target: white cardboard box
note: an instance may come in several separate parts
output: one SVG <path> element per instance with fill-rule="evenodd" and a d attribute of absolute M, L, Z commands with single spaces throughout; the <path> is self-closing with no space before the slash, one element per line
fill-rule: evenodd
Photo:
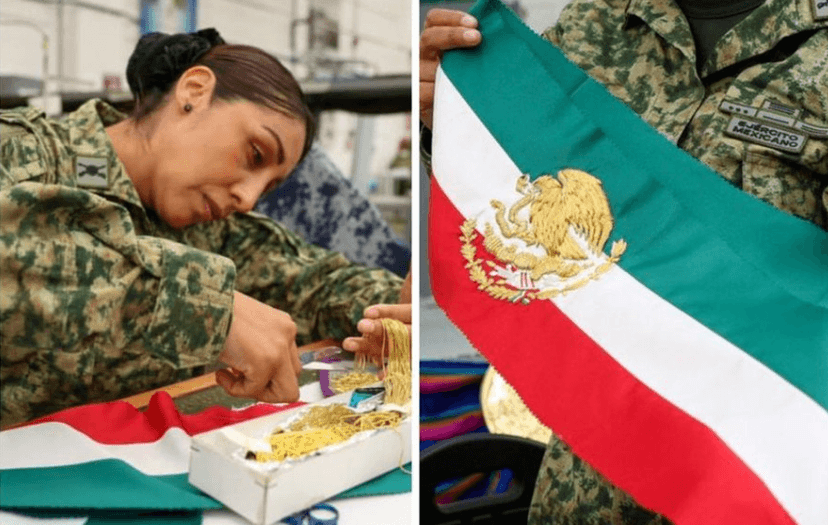
<path fill-rule="evenodd" d="M 282 423 L 312 405 L 300 407 L 229 426 L 196 436 L 192 441 L 190 463 L 189 482 L 253 523 L 260 525 L 269 525 L 402 465 L 411 460 L 411 416 L 406 417 L 398 427 L 391 429 L 379 429 L 355 436 L 348 441 L 322 450 L 319 454 L 280 463 L 260 463 L 244 459 L 244 446 L 229 437 L 225 429 L 229 428 L 231 434 L 263 439 Z M 351 393 L 344 393 L 313 404 L 347 403 Z"/>

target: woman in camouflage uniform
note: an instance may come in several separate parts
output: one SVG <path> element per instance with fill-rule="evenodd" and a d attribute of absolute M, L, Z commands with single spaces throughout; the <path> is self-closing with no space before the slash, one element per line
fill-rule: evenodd
<path fill-rule="evenodd" d="M 828 229 L 828 5 L 818 0 L 730 0 L 722 3 L 703 0 L 573 0 L 563 11 L 556 25 L 542 35 L 663 135 L 741 189 L 783 210 Z M 553 434 L 540 469 L 529 524 L 662 524 L 669 520 L 642 507 L 575 455 L 563 441 Z M 442 50 L 477 46 L 481 38 L 475 18 L 458 11 L 432 10 L 428 15 L 420 43 L 420 106 L 422 123 L 430 129 L 436 67 Z M 772 140 L 781 133 L 793 139 L 787 144 Z"/>
<path fill-rule="evenodd" d="M 402 280 L 388 272 L 356 266 L 339 254 L 309 245 L 271 220 L 250 213 L 260 195 L 283 180 L 309 150 L 313 134 L 312 117 L 292 76 L 276 59 L 256 48 L 225 44 L 213 29 L 190 35 L 149 34 L 140 40 L 127 66 L 127 78 L 137 101 L 134 113 L 128 118 L 96 99 L 57 121 L 30 107 L 1 113 L 0 120 L 0 255 L 1 275 L 0 334 L 2 341 L 0 423 L 5 426 L 72 405 L 116 398 L 175 382 L 218 360 L 230 367 L 217 373 L 217 380 L 230 394 L 272 402 L 291 401 L 298 397 L 297 375 L 301 368 L 295 345 L 329 337 L 340 339 L 352 334 L 367 305 L 397 302 Z"/>

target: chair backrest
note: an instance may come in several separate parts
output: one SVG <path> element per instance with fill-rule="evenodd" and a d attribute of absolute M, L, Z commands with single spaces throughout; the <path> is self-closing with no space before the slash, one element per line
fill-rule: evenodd
<path fill-rule="evenodd" d="M 429 525 L 497 524 L 501 525 L 518 524 L 525 525 L 536 480 L 545 448 L 541 443 L 520 437 L 498 434 L 467 434 L 438 443 L 422 452 L 420 462 L 420 522 Z M 480 475 L 485 477 L 500 471 L 508 471 L 513 477 L 507 489 L 502 492 L 445 503 L 437 500 L 437 489 L 448 481 Z"/>

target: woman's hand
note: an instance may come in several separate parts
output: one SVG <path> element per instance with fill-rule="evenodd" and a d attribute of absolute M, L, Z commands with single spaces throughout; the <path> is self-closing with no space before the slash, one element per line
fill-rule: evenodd
<path fill-rule="evenodd" d="M 463 12 L 443 9 L 432 9 L 427 14 L 424 29 L 421 35 L 420 43 L 420 120 L 431 130 L 432 124 L 434 89 L 434 84 L 438 64 L 443 51 L 449 49 L 465 47 L 474 47 L 480 43 L 481 35 L 476 29 L 478 23 L 475 18 Z"/>
<path fill-rule="evenodd" d="M 384 304 L 372 305 L 365 309 L 364 314 L 365 318 L 359 321 L 357 328 L 362 335 L 358 337 L 348 337 L 343 342 L 343 349 L 365 355 L 379 363 L 383 357 L 383 326 L 380 320 L 384 318 L 395 319 L 405 324 L 408 331 L 409 341 L 411 337 L 412 305 L 410 303 L 391 305 Z"/>
<path fill-rule="evenodd" d="M 383 327 L 380 319 L 385 318 L 395 319 L 405 324 L 407 328 L 409 340 L 411 340 L 412 308 L 412 276 L 410 270 L 402 285 L 399 298 L 399 304 L 394 305 L 380 304 L 367 307 L 364 312 L 364 318 L 357 323 L 357 328 L 362 335 L 358 337 L 348 337 L 343 342 L 342 347 L 346 350 L 365 355 L 381 366 L 383 357 Z"/>
<path fill-rule="evenodd" d="M 266 402 L 292 402 L 299 399 L 298 375 L 302 371 L 295 340 L 297 329 L 289 315 L 241 293 L 235 291 L 233 319 L 224 349 L 218 359 L 231 368 L 217 371 L 216 378 L 219 385 L 231 396 L 250 398 Z"/>

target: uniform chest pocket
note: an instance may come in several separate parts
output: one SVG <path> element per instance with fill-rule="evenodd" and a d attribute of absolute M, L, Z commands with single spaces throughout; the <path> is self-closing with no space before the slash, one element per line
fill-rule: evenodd
<path fill-rule="evenodd" d="M 12 136 L 3 136 L 2 161 L 15 183 L 30 181 L 35 182 L 45 182 L 45 175 L 48 171 L 48 157 L 43 151 L 42 146 L 35 136 L 29 133 L 17 133 L 17 128 L 9 126 L 3 126 L 2 131 Z"/>
<path fill-rule="evenodd" d="M 742 167 L 742 183 L 743 189 L 782 210 L 815 223 L 825 228 L 828 215 L 823 199 L 828 181 L 824 173 L 820 173 L 801 163 L 801 159 L 783 154 L 771 149 L 751 144 L 745 148 L 744 159 Z"/>

